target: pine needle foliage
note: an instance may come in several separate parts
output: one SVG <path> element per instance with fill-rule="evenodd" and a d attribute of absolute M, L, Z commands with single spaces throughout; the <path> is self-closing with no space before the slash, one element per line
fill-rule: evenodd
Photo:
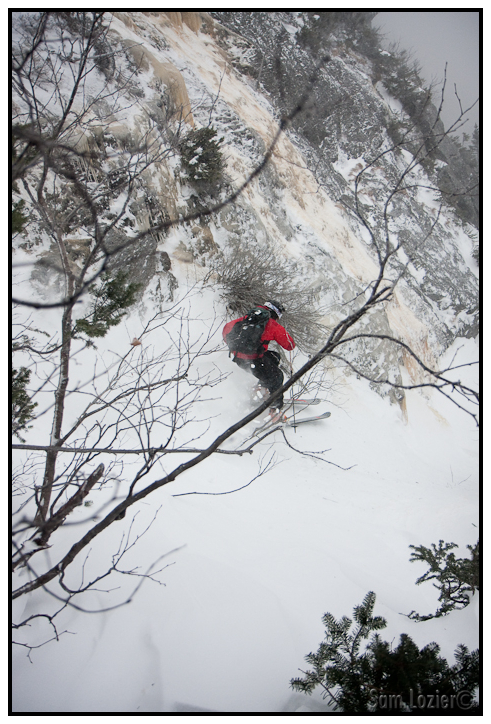
<path fill-rule="evenodd" d="M 21 169 L 25 168 L 29 162 L 33 157 L 32 150 L 29 154 L 25 148 L 21 150 L 15 136 L 15 131 L 12 140 L 11 152 L 12 170 L 13 176 L 17 172 L 20 177 Z M 16 201 L 12 200 L 11 227 L 12 233 L 21 233 L 24 229 L 24 227 L 28 220 L 28 216 L 24 213 L 25 201 L 21 199 Z M 14 182 L 12 184 L 12 193 L 19 194 L 18 185 Z M 26 128 L 26 126 L 14 126 L 14 129 L 19 128 Z"/>
<path fill-rule="evenodd" d="M 221 139 L 217 139 L 217 132 L 212 126 L 190 131 L 181 142 L 179 148 L 181 155 L 181 164 L 189 180 L 196 186 L 216 186 L 221 181 L 224 166 L 223 157 L 220 147 Z"/>
<path fill-rule="evenodd" d="M 310 694 L 319 685 L 323 690 L 323 695 L 335 710 L 353 714 L 374 713 L 433 713 L 419 710 L 422 703 L 427 705 L 431 697 L 445 695 L 449 701 L 457 702 L 457 694 L 462 691 L 468 692 L 472 702 L 466 701 L 466 713 L 475 713 L 477 705 L 472 698 L 472 693 L 479 684 L 479 651 L 469 652 L 465 646 L 459 645 L 455 653 L 456 663 L 453 667 L 439 655 L 440 647 L 433 642 L 420 649 L 407 634 L 402 634 L 398 646 L 394 648 L 376 632 L 386 627 L 386 620 L 381 616 L 372 616 L 376 598 L 374 592 L 368 592 L 361 605 L 355 607 L 353 615 L 355 625 L 352 630 L 353 621 L 344 615 L 338 622 L 331 613 L 326 613 L 322 619 L 326 629 L 325 640 L 321 643 L 317 652 L 306 655 L 306 660 L 313 668 L 303 673 L 305 677 L 292 679 L 290 683 L 294 690 Z"/>
<path fill-rule="evenodd" d="M 353 621 L 344 615 L 338 622 L 329 611 L 323 616 L 322 621 L 326 628 L 325 640 L 321 643 L 317 652 L 308 654 L 305 659 L 314 669 L 305 672 L 305 677 L 291 680 L 292 689 L 310 694 L 319 684 L 335 707 L 347 712 L 366 712 L 370 703 L 372 683 L 370 675 L 370 662 L 366 653 L 359 651 L 362 645 L 373 631 L 385 628 L 387 624 L 385 618 L 372 616 L 376 597 L 374 592 L 368 592 L 361 605 L 354 607 L 353 617 L 357 627 L 350 632 Z"/>
<path fill-rule="evenodd" d="M 137 293 L 141 285 L 133 282 L 128 282 L 128 273 L 119 270 L 113 278 L 107 273 L 101 274 L 101 282 L 99 286 L 91 285 L 90 290 L 93 296 L 93 302 L 91 312 L 86 318 L 76 320 L 74 333 L 83 333 L 89 337 L 104 337 L 112 326 L 118 325 L 129 309 L 135 303 Z"/>
<path fill-rule="evenodd" d="M 13 203 L 12 208 L 12 233 L 21 233 L 24 229 L 24 227 L 28 220 L 27 216 L 24 212 L 25 201 L 21 199 Z"/>
<path fill-rule="evenodd" d="M 12 433 L 22 442 L 26 441 L 19 435 L 20 431 L 28 429 L 28 422 L 34 417 L 33 412 L 38 403 L 32 402 L 26 388 L 29 382 L 31 371 L 24 367 L 19 369 L 11 368 L 11 417 Z"/>
<path fill-rule="evenodd" d="M 467 548 L 471 553 L 471 558 L 457 558 L 451 550 L 458 547 L 456 543 L 446 543 L 441 539 L 437 545 L 431 543 L 431 549 L 424 546 L 409 546 L 413 551 L 409 562 L 420 561 L 426 562 L 430 569 L 416 580 L 417 585 L 427 581 L 436 581 L 432 584 L 441 592 L 438 601 L 442 603 L 435 613 L 422 616 L 414 611 L 409 614 L 410 619 L 422 621 L 447 615 L 451 610 L 464 608 L 470 603 L 470 594 L 474 594 L 480 585 L 480 551 L 479 540 L 474 547 L 468 544 Z"/>

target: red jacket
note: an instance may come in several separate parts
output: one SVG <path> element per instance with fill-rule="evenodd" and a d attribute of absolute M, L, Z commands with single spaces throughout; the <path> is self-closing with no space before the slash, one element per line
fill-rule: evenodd
<path fill-rule="evenodd" d="M 287 351 L 295 349 L 295 343 L 293 339 L 279 323 L 275 320 L 270 318 L 267 323 L 264 331 L 261 337 L 261 343 L 264 347 L 265 352 L 270 341 L 275 341 Z M 235 323 L 245 318 L 246 314 L 242 317 L 231 321 L 224 326 L 222 334 L 225 340 Z M 244 359 L 254 359 L 263 356 L 264 352 L 259 354 L 252 354 L 238 353 L 234 352 L 236 357 Z"/>

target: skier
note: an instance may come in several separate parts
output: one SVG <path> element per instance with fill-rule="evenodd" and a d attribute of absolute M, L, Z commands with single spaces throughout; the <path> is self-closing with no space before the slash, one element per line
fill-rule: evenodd
<path fill-rule="evenodd" d="M 233 361 L 241 368 L 252 373 L 271 394 L 283 385 L 284 376 L 279 367 L 280 359 L 279 353 L 268 350 L 269 341 L 275 341 L 287 351 L 295 349 L 295 341 L 278 322 L 284 310 L 281 304 L 275 301 L 267 301 L 263 305 L 259 305 L 247 315 L 228 322 L 223 329 L 223 337 L 233 355 Z M 283 394 L 273 401 L 270 413 L 273 423 L 281 419 L 280 411 L 283 406 Z M 228 336 L 237 324 L 236 330 L 227 341 Z M 240 347 L 240 352 L 235 347 Z"/>

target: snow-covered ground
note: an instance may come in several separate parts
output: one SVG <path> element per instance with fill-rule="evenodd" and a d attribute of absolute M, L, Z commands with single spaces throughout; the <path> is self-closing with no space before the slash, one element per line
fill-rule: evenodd
<path fill-rule="evenodd" d="M 30 661 L 22 647 L 14 650 L 14 712 L 176 712 L 183 711 L 248 712 L 317 711 L 322 700 L 293 693 L 288 683 L 304 665 L 304 656 L 317 647 L 323 637 L 322 614 L 349 615 L 370 589 L 377 594 L 376 613 L 388 619 L 384 639 L 398 641 L 399 633 L 408 632 L 420 646 L 436 640 L 450 661 L 458 643 L 478 647 L 477 596 L 468 608 L 437 620 L 417 623 L 404 616 L 414 609 L 423 615 L 436 610 L 438 593 L 429 583 L 416 588 L 414 580 L 426 570 L 423 564 L 409 564 L 410 544 L 427 546 L 442 539 L 460 544 L 459 555 L 478 538 L 478 432 L 472 420 L 435 392 L 427 399 L 415 392 L 407 394 L 407 423 L 398 407 L 379 397 L 363 380 L 337 380 L 336 387 L 316 410 L 331 409 L 331 419 L 285 431 L 290 446 L 310 454 L 295 453 L 278 432 L 256 447 L 253 454 L 239 457 L 218 454 L 146 499 L 95 542 L 91 556 L 110 559 L 134 518 L 130 536 L 140 535 L 157 513 L 156 520 L 125 559 L 126 567 L 139 566 L 141 572 L 166 553 L 157 567 L 168 566 L 158 577 L 165 586 L 147 580 L 131 603 L 107 613 L 85 614 L 69 608 L 57 624 L 65 632 L 59 640 L 31 652 Z M 231 374 L 213 390 L 214 401 L 202 402 L 202 417 L 211 417 L 210 428 L 199 443 L 209 440 L 245 414 L 252 379 L 233 367 L 224 348 L 202 363 L 204 373 L 210 363 Z M 104 339 L 104 358 L 126 349 L 141 322 L 136 312 Z M 90 608 L 107 607 L 125 599 L 125 580 L 120 591 L 88 594 L 82 603 Z M 194 302 L 203 326 L 212 321 L 214 292 L 204 290 Z M 453 345 L 463 363 L 478 357 L 474 343 L 463 339 Z M 249 483 L 271 457 L 275 465 L 266 474 Z M 34 610 L 41 594 L 33 593 L 24 615 Z M 167 471 L 179 463 L 163 459 Z"/>
<path fill-rule="evenodd" d="M 146 580 L 132 602 L 105 613 L 86 614 L 70 607 L 57 618 L 60 639 L 29 652 L 16 646 L 13 656 L 13 712 L 48 713 L 273 712 L 325 712 L 320 694 L 309 698 L 293 692 L 288 683 L 305 665 L 304 656 L 317 648 L 325 633 L 320 619 L 325 612 L 348 617 L 370 589 L 378 595 L 375 611 L 389 622 L 381 637 L 394 643 L 406 631 L 420 647 L 435 640 L 450 661 L 459 642 L 474 650 L 479 644 L 477 595 L 467 608 L 440 619 L 418 623 L 404 616 L 414 609 L 423 615 L 437 610 L 438 592 L 428 583 L 417 587 L 414 582 L 427 568 L 410 560 L 409 544 L 429 546 L 441 539 L 459 544 L 458 556 L 478 539 L 479 509 L 478 431 L 472 419 L 439 394 L 407 393 L 405 412 L 371 390 L 365 381 L 340 376 L 340 370 L 326 373 L 333 386 L 315 411 L 331 410 L 330 419 L 293 429 L 275 433 L 244 456 L 217 454 L 143 500 L 95 540 L 84 568 L 86 576 L 104 569 L 126 535 L 131 542 L 146 531 L 124 558 L 125 568 L 145 572 L 155 562 L 161 584 Z M 200 286 L 203 269 L 172 258 L 172 271 L 179 280 L 179 294 L 196 285 L 182 305 L 194 339 L 216 328 L 208 346 L 221 345 L 217 351 L 198 360 L 193 371 L 200 374 L 230 373 L 192 409 L 197 418 L 184 429 L 188 440 L 202 448 L 248 412 L 253 379 L 234 367 L 221 340 L 220 329 L 227 319 L 215 289 Z M 286 216 L 299 230 L 286 252 L 301 259 L 308 242 L 307 231 L 334 254 L 347 274 L 363 283 L 373 279 L 374 265 L 362 236 L 350 231 L 328 195 L 319 189 L 286 135 L 279 143 L 274 165 L 284 186 Z M 212 99 L 221 85 L 221 98 L 269 144 L 277 126 L 266 101 L 231 75 L 222 76 L 221 58 L 206 35 L 197 36 L 185 27 L 178 32 L 166 28 L 169 48 L 161 58 L 174 60 L 184 75 L 192 102 L 206 86 Z M 118 362 L 155 312 L 149 300 L 97 344 L 101 366 Z M 107 608 L 125 600 L 136 579 L 120 577 L 117 590 L 87 593 L 78 603 L 90 609 Z M 179 336 L 179 316 L 133 350 L 131 360 L 163 353 L 168 340 Z M 89 381 L 94 371 L 94 351 L 80 349 L 71 366 L 71 387 Z M 247 150 L 230 147 L 228 172 L 238 185 L 256 163 Z M 441 363 L 464 364 L 478 359 L 477 342 L 459 338 Z M 254 184 L 247 191 L 247 202 L 261 210 L 261 221 L 273 241 L 286 245 Z M 37 592 L 15 601 L 14 614 L 25 617 L 37 611 L 45 592 Z M 190 456 L 176 454 L 163 457 L 144 484 L 160 478 Z M 47 444 L 49 437 L 49 415 L 44 415 L 26 436 L 30 443 Z M 58 327 L 59 310 L 34 314 L 34 325 L 53 333 Z M 16 292 L 25 298 L 39 294 L 26 284 L 30 267 L 19 267 Z M 161 249 L 169 253 L 188 238 L 180 226 L 170 233 Z M 413 326 L 413 313 L 399 302 L 393 328 Z M 472 268 L 470 239 L 455 230 L 454 238 L 467 264 Z M 40 643 L 53 633 L 46 622 L 31 627 L 30 644 Z M 108 497 L 104 490 L 91 492 L 94 507 L 73 514 L 85 519 Z M 127 455 L 120 478 L 128 481 L 139 462 Z M 338 170 L 348 178 L 357 160 L 339 159 Z M 67 408 L 67 425 L 81 409 L 74 394 Z M 463 366 L 460 377 L 477 386 L 477 371 Z M 210 222 L 218 246 L 225 246 L 227 233 Z M 61 550 L 81 529 L 73 527 L 62 533 Z M 224 446 L 230 449 L 247 438 L 247 431 L 240 431 Z M 299 161 L 294 175 L 282 160 L 286 157 Z M 119 20 L 113 26 L 128 39 L 134 38 Z M 46 554 L 46 562 L 56 563 L 58 548 Z M 33 262 L 28 253 L 16 257 L 16 263 Z M 20 571 L 13 587 L 27 581 Z M 102 454 L 93 465 L 114 459 Z M 137 446 L 129 434 L 121 444 Z M 22 458 L 15 450 L 14 464 Z"/>

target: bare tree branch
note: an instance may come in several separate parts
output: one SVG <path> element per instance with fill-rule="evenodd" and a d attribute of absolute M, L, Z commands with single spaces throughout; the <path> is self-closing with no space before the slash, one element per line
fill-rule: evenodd
<path fill-rule="evenodd" d="M 332 310 L 332 327 L 316 324 L 311 357 L 272 395 L 209 442 L 212 425 L 209 404 L 224 376 L 212 358 L 219 350 L 212 337 L 224 321 L 215 318 L 206 333 L 199 335 L 197 321 L 191 317 L 191 299 L 180 299 L 142 325 L 136 346 L 108 361 L 94 355 L 93 369 L 87 372 L 88 381 L 73 382 L 73 361 L 84 343 L 76 328 L 76 310 L 120 253 L 136 248 L 145 239 L 190 222 L 206 220 L 235 202 L 268 165 L 280 139 L 307 106 L 320 73 L 330 60 L 326 55 L 313 71 L 298 102 L 282 117 L 264 154 L 248 177 L 223 199 L 195 212 L 169 217 L 162 214 L 144 227 L 124 229 L 123 224 L 146 173 L 175 154 L 182 128 L 184 110 L 162 136 L 147 111 L 148 128 L 130 148 L 118 148 L 109 159 L 78 142 L 77 132 L 92 129 L 97 101 L 111 102 L 107 117 L 123 103 L 124 81 L 106 82 L 97 99 L 88 99 L 85 85 L 90 72 L 97 72 L 97 43 L 109 43 L 103 12 L 69 14 L 65 21 L 51 13 L 32 14 L 33 27 L 16 50 L 12 67 L 20 108 L 14 129 L 15 158 L 12 178 L 22 181 L 23 193 L 57 254 L 49 269 L 58 273 L 65 290 L 57 302 L 15 299 L 17 304 L 34 309 L 60 309 L 60 333 L 43 346 L 29 319 L 15 338 L 16 352 L 27 354 L 36 377 L 31 396 L 52 396 L 34 419 L 45 421 L 51 414 L 51 435 L 48 444 L 13 444 L 15 450 L 40 452 L 36 459 L 27 458 L 16 473 L 14 484 L 20 502 L 15 513 L 13 567 L 24 568 L 30 579 L 13 591 L 13 599 L 40 589 L 56 604 L 56 610 L 33 614 L 15 626 L 21 628 L 42 617 L 59 637 L 54 619 L 68 606 L 87 613 L 111 609 L 131 601 L 146 577 L 162 584 L 154 569 L 163 555 L 142 574 L 139 569 L 123 567 L 122 559 L 148 529 L 132 538 L 132 524 L 122 536 L 120 546 L 104 570 L 87 579 L 89 546 L 103 532 L 126 516 L 128 510 L 214 455 L 251 455 L 257 446 L 279 430 L 290 450 L 348 471 L 323 457 L 329 451 L 304 451 L 293 445 L 282 426 L 266 424 L 236 443 L 231 438 L 265 412 L 279 396 L 298 383 L 313 394 L 327 391 L 321 376 L 316 374 L 327 360 L 344 365 L 371 382 L 403 390 L 433 388 L 477 420 L 471 406 L 479 402 L 478 392 L 453 377 L 462 366 L 452 364 L 443 370 L 434 369 L 406 343 L 392 335 L 365 331 L 372 312 L 390 302 L 410 263 L 396 264 L 397 254 L 406 243 L 394 235 L 391 226 L 391 205 L 422 187 L 433 191 L 431 184 L 414 182 L 415 167 L 445 140 L 449 132 L 436 133 L 442 102 L 431 129 L 431 144 L 411 127 L 402 141 L 382 150 L 354 178 L 352 204 L 346 207 L 371 238 L 370 250 L 377 266 L 374 278 L 358 286 Z M 388 375 L 378 376 L 362 371 L 350 353 L 349 343 L 383 341 L 404 353 L 414 362 L 425 381 L 406 386 Z M 384 190 L 377 220 L 369 216 L 361 197 L 370 185 L 370 173 L 381 159 L 410 142 L 414 151 Z M 123 601 L 99 610 L 76 603 L 76 597 L 103 587 L 117 575 L 136 576 L 140 582 Z M 174 493 L 174 497 L 189 495 L 226 495 L 245 489 L 277 463 L 274 451 L 260 458 L 257 475 L 244 485 L 221 492 L 199 491 Z M 37 566 L 47 548 L 59 538 L 59 527 L 82 525 L 82 533 L 68 550 L 52 545 L 50 562 Z M 89 243 L 86 255 L 76 264 L 71 257 L 68 240 L 73 230 L 88 232 Z M 87 496 L 98 489 L 108 493 L 96 514 L 83 521 L 75 510 L 90 503 Z M 433 234 L 441 217 L 442 203 L 418 243 L 422 247 Z M 121 195 L 113 218 L 108 221 L 101 209 L 113 199 L 115 190 Z M 172 453 L 189 457 L 169 471 L 163 467 Z M 208 114 L 210 122 L 218 103 L 223 76 Z M 77 401 L 77 414 L 66 415 L 72 394 Z M 158 353 L 151 347 L 152 334 L 159 334 Z M 69 92 L 63 92 L 63 72 L 70 81 Z M 123 456 L 140 455 L 133 467 Z M 233 273 L 246 275 L 239 262 Z M 81 29 L 78 34 L 69 26 L 73 21 Z M 68 575 L 75 570 L 78 586 Z M 114 48 L 104 56 L 114 60 Z M 55 40 L 45 35 L 52 27 Z M 243 305 L 246 296 L 232 301 Z M 102 170 L 102 160 L 112 168 Z M 297 327 L 306 326 L 298 316 Z"/>

